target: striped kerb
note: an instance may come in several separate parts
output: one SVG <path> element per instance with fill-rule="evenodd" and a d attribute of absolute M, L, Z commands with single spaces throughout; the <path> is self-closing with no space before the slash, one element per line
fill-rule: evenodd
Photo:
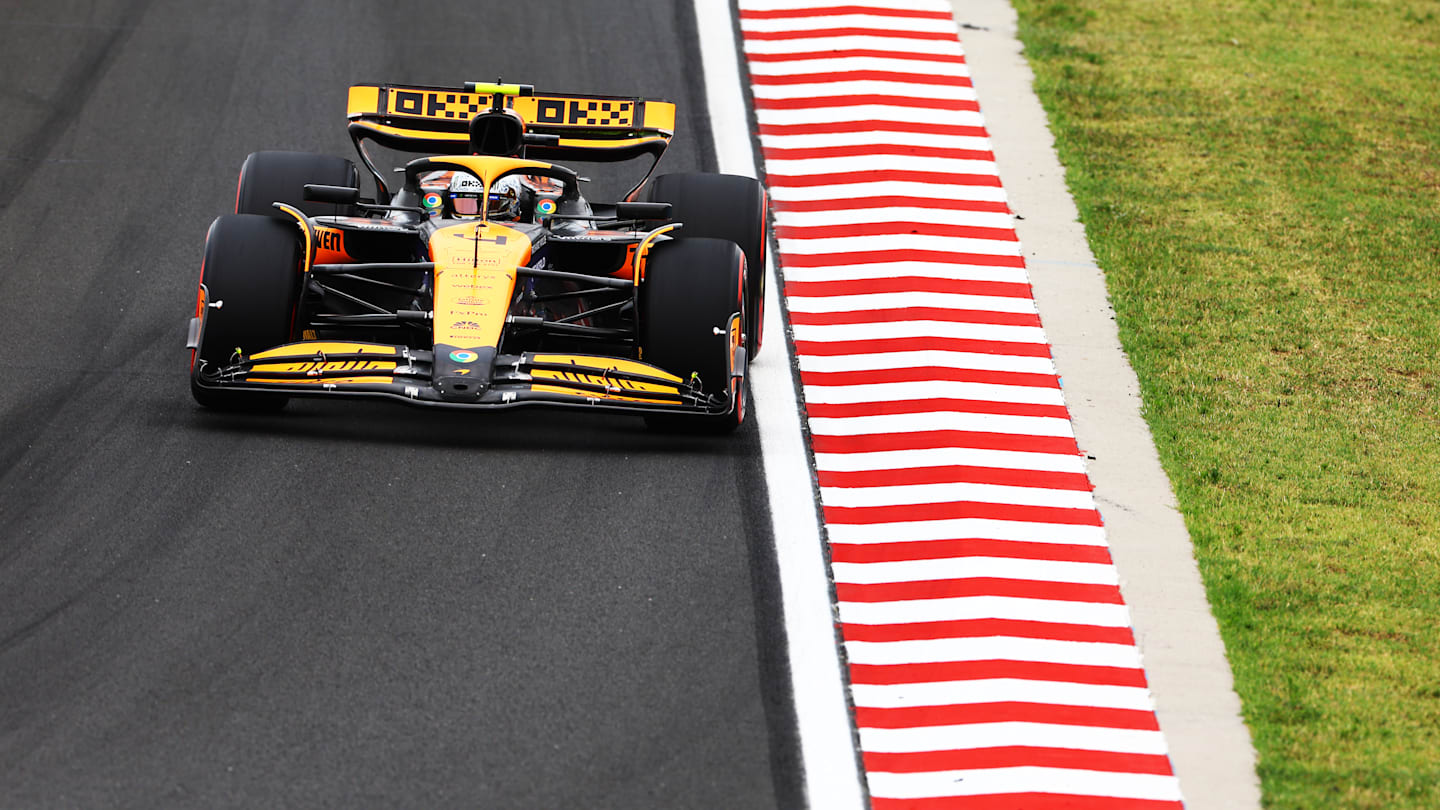
<path fill-rule="evenodd" d="M 873 808 L 1178 808 L 1182 804 L 1082 458 L 1078 449 L 949 4 L 943 0 L 874 0 L 853 5 L 817 5 L 818 0 L 739 0 L 740 18 L 808 420 L 868 789 Z"/>

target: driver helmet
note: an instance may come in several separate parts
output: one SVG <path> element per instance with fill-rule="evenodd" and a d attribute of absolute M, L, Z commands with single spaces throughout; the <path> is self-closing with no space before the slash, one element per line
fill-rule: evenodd
<path fill-rule="evenodd" d="M 477 218 L 481 217 L 481 199 L 484 193 L 483 183 L 478 178 L 466 172 L 453 172 L 446 194 L 446 213 L 455 218 L 464 219 Z"/>
<path fill-rule="evenodd" d="M 450 216 L 461 219 L 480 218 L 482 201 L 485 192 L 481 181 L 473 175 L 456 171 L 451 179 L 446 193 L 447 211 Z M 485 206 L 490 219 L 513 220 L 519 218 L 521 181 L 517 176 L 509 176 L 501 179 L 492 185 Z"/>
<path fill-rule="evenodd" d="M 491 219 L 506 220 L 516 220 L 520 218 L 521 209 L 520 197 L 522 186 L 521 177 L 512 175 L 500 179 L 493 184 L 490 190 L 488 202 L 488 214 Z"/>

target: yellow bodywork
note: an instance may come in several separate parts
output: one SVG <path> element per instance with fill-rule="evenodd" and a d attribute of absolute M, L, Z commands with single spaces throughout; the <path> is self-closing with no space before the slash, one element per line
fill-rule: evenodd
<path fill-rule="evenodd" d="M 683 382 L 682 378 L 646 363 L 620 358 L 598 358 L 594 356 L 584 356 L 557 354 L 537 354 L 530 355 L 530 361 L 539 364 L 563 364 L 576 366 L 576 371 L 595 373 L 606 369 L 622 372 L 647 375 L 671 381 L 678 384 Z"/>
<path fill-rule="evenodd" d="M 498 346 L 514 291 L 518 267 L 529 261 L 531 244 L 526 234 L 502 225 L 479 221 L 440 229 L 430 239 L 430 249 L 434 264 L 434 343 L 466 349 Z"/>
<path fill-rule="evenodd" d="M 657 403 L 672 403 L 674 399 L 646 398 L 645 393 L 678 394 L 682 378 L 646 363 L 620 358 L 600 358 L 592 356 L 575 356 L 555 354 L 533 354 L 529 359 L 536 364 L 573 365 L 575 370 L 533 369 L 530 374 L 533 380 L 532 392 L 555 393 L 617 401 Z M 665 384 L 617 378 L 606 373 L 607 371 L 622 372 L 649 376 L 669 381 Z M 606 392 L 566 387 L 567 381 L 604 387 Z"/>
<path fill-rule="evenodd" d="M 527 131 L 558 136 L 558 140 L 543 147 L 573 156 L 595 153 L 661 154 L 675 133 L 676 109 L 672 102 L 631 97 L 544 93 L 525 97 L 502 90 L 504 107 L 521 117 Z M 492 109 L 491 85 L 479 85 L 472 91 L 453 88 L 389 85 L 354 85 L 349 90 L 347 113 L 352 133 L 366 133 L 372 138 L 410 144 L 417 151 L 447 151 L 470 144 L 470 120 Z"/>
<path fill-rule="evenodd" d="M 505 103 L 529 125 L 544 127 L 571 127 L 591 129 L 654 130 L 668 135 L 673 134 L 675 125 L 675 105 L 671 102 L 631 98 L 578 96 L 559 94 L 544 94 L 531 96 L 508 96 Z M 438 88 L 367 85 L 354 85 L 349 90 L 347 114 L 350 119 L 382 117 L 465 122 L 491 108 L 493 98 L 487 93 Z M 424 137 L 433 137 L 434 132 L 424 131 Z"/>
<path fill-rule="evenodd" d="M 343 342 L 317 341 L 304 344 L 304 349 L 309 356 L 297 359 L 295 346 L 284 346 L 256 353 L 250 359 L 257 361 L 274 358 L 276 363 L 256 363 L 245 380 L 252 383 L 283 384 L 387 383 L 393 380 L 393 376 L 315 377 L 307 379 L 268 378 L 263 376 L 266 372 L 295 373 L 350 371 L 394 371 L 398 364 L 397 359 L 380 359 L 386 357 L 397 358 L 397 348 L 390 346 Z M 323 360 L 322 356 L 329 354 L 374 354 L 376 359 Z"/>

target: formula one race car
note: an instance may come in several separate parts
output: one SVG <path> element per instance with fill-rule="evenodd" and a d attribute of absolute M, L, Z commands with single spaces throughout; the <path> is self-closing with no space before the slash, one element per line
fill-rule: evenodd
<path fill-rule="evenodd" d="M 358 84 L 349 89 L 348 129 L 376 193 L 362 199 L 357 166 L 348 159 L 297 152 L 256 152 L 246 159 L 240 173 L 235 213 L 216 218 L 207 235 L 196 307 L 189 334 L 192 395 L 202 406 L 228 410 L 276 410 L 294 395 L 386 397 L 418 405 L 478 409 L 540 404 L 643 413 L 652 427 L 728 431 L 743 421 L 747 363 L 760 347 L 768 215 L 764 190 L 753 178 L 708 174 L 651 175 L 674 131 L 675 107 L 669 102 L 629 97 L 541 93 L 526 85 L 468 83 L 462 88 Z M 621 201 L 600 204 L 582 197 L 577 172 L 549 160 L 617 161 L 649 156 L 654 163 Z M 372 160 L 370 144 L 423 156 L 396 168 L 395 189 Z"/>

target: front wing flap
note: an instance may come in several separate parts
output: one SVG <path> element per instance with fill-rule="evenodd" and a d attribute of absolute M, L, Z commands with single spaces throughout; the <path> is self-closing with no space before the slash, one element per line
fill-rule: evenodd
<path fill-rule="evenodd" d="M 194 383 L 204 389 L 268 391 L 300 396 L 363 396 L 398 399 L 414 405 L 492 409 L 534 404 L 587 407 L 624 411 L 689 413 L 711 415 L 727 414 L 735 407 L 728 390 L 711 394 L 702 390 L 697 379 L 687 380 L 641 361 L 592 355 L 540 352 L 494 355 L 487 378 L 481 368 L 467 398 L 448 397 L 433 383 L 434 352 L 390 345 L 343 341 L 307 341 L 280 346 L 246 356 L 237 353 L 221 368 L 196 363 Z"/>

